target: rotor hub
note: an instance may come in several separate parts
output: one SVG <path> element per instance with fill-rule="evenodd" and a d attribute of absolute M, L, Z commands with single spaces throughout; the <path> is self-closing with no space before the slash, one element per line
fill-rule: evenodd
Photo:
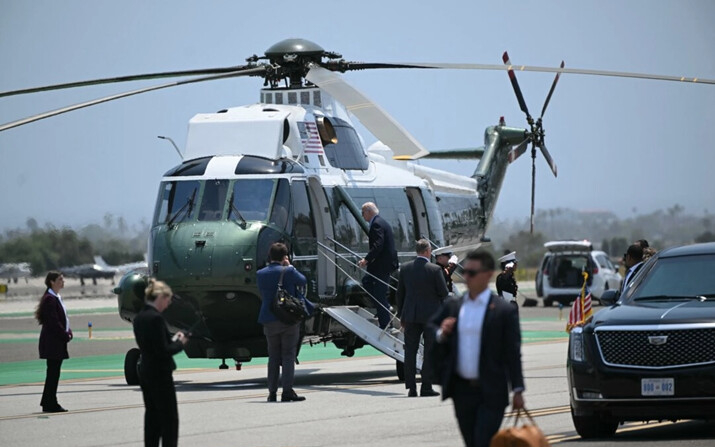
<path fill-rule="evenodd" d="M 282 64 L 286 62 L 292 62 L 298 59 L 314 61 L 319 62 L 326 51 L 317 44 L 309 40 L 298 38 L 292 38 L 280 41 L 268 48 L 265 52 L 265 56 L 269 59 L 271 63 L 275 63 Z"/>

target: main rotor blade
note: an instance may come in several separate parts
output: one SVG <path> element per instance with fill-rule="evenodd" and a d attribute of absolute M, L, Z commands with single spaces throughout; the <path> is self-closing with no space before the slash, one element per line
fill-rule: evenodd
<path fill-rule="evenodd" d="M 432 151 L 425 155 L 420 157 L 398 156 L 392 157 L 397 160 L 403 160 L 430 159 L 456 160 L 475 159 L 480 159 L 484 153 L 484 147 L 477 148 L 464 148 L 444 150 Z"/>
<path fill-rule="evenodd" d="M 110 101 L 151 91 L 182 85 L 234 77 L 261 74 L 267 69 L 264 65 L 259 67 L 221 74 L 182 80 L 169 83 L 139 89 L 92 100 L 55 110 L 36 115 L 12 122 L 0 125 L 0 132 L 29 123 L 83 108 Z"/>
<path fill-rule="evenodd" d="M 528 144 L 531 140 L 531 138 L 527 138 L 518 145 L 511 150 L 508 155 L 508 159 L 509 163 L 512 163 L 522 155 L 524 154 L 528 146 Z"/>
<path fill-rule="evenodd" d="M 504 64 L 508 66 L 508 74 L 512 85 L 516 95 L 521 109 L 527 116 L 527 118 L 530 118 L 530 115 L 522 93 L 515 74 L 511 67 L 512 65 L 509 59 L 508 53 L 505 51 L 502 57 Z"/>
<path fill-rule="evenodd" d="M 543 142 L 542 143 L 539 147 L 554 176 L 557 177 L 557 167 L 554 161 Z"/>
<path fill-rule="evenodd" d="M 553 93 L 560 77 L 561 73 L 562 72 L 557 72 L 557 73 L 547 96 L 541 112 L 540 119 L 543 118 L 544 115 Z M 565 65 L 564 61 L 562 61 L 560 67 L 561 68 L 563 69 Z"/>
<path fill-rule="evenodd" d="M 340 75 L 317 65 L 312 65 L 305 78 L 325 91 L 341 103 L 376 137 L 383 143 L 392 149 L 396 157 L 404 157 L 419 158 L 429 153 L 424 147 L 384 110 L 355 88 L 344 81 Z"/>
<path fill-rule="evenodd" d="M 510 70 L 551 73 L 562 73 L 567 74 L 630 78 L 691 83 L 715 85 L 715 79 L 711 79 L 696 77 L 676 76 L 642 73 L 587 69 L 521 65 L 517 66 L 509 65 L 484 64 L 470 63 L 441 63 L 419 62 L 407 62 L 388 64 L 371 64 L 355 62 L 350 62 L 346 71 L 373 68 L 383 68 L 387 69 L 410 68 L 446 69 L 465 70 L 489 70 L 493 71 Z M 367 65 L 382 65 L 378 67 L 372 67 Z"/>
<path fill-rule="evenodd" d="M 66 83 L 57 84 L 11 91 L 0 92 L 0 97 L 12 96 L 17 95 L 47 91 L 80 87 L 94 85 L 154 79 L 172 77 L 180 77 L 219 74 L 233 72 L 249 68 L 249 66 L 237 66 L 233 67 L 215 68 L 178 71 L 153 73 L 104 78 Z"/>

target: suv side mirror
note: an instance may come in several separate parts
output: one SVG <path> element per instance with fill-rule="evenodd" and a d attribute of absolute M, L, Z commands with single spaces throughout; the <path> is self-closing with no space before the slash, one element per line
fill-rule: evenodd
<path fill-rule="evenodd" d="M 604 292 L 600 298 L 601 303 L 604 305 L 612 305 L 616 303 L 620 295 L 619 291 L 614 289 L 612 289 Z"/>

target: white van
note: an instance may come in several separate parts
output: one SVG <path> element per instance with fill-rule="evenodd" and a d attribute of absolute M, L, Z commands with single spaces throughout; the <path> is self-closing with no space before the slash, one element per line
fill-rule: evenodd
<path fill-rule="evenodd" d="M 583 283 L 582 271 L 589 272 L 588 285 L 593 298 L 598 299 L 607 289 L 619 289 L 622 279 L 617 267 L 612 263 L 605 252 L 593 250 L 591 242 L 584 240 L 582 241 L 554 241 L 543 244 L 547 251 L 536 274 L 536 288 L 537 296 L 543 299 L 544 307 L 550 307 L 554 301 L 567 305 L 574 301 L 579 294 Z"/>

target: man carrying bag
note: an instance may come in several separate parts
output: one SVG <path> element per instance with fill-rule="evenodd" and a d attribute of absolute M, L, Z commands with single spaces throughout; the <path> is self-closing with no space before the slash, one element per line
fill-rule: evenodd
<path fill-rule="evenodd" d="M 306 285 L 306 278 L 290 264 L 287 246 L 282 243 L 273 243 L 269 250 L 270 264 L 257 272 L 257 282 L 262 300 L 258 321 L 263 325 L 268 347 L 268 368 L 267 377 L 269 394 L 267 402 L 276 402 L 280 371 L 282 367 L 282 402 L 303 401 L 305 397 L 297 395 L 293 388 L 295 366 L 298 346 L 300 339 L 300 324 L 312 311 L 313 305 L 302 296 L 299 289 Z M 305 314 L 300 319 L 300 313 L 295 311 L 300 306 Z"/>

